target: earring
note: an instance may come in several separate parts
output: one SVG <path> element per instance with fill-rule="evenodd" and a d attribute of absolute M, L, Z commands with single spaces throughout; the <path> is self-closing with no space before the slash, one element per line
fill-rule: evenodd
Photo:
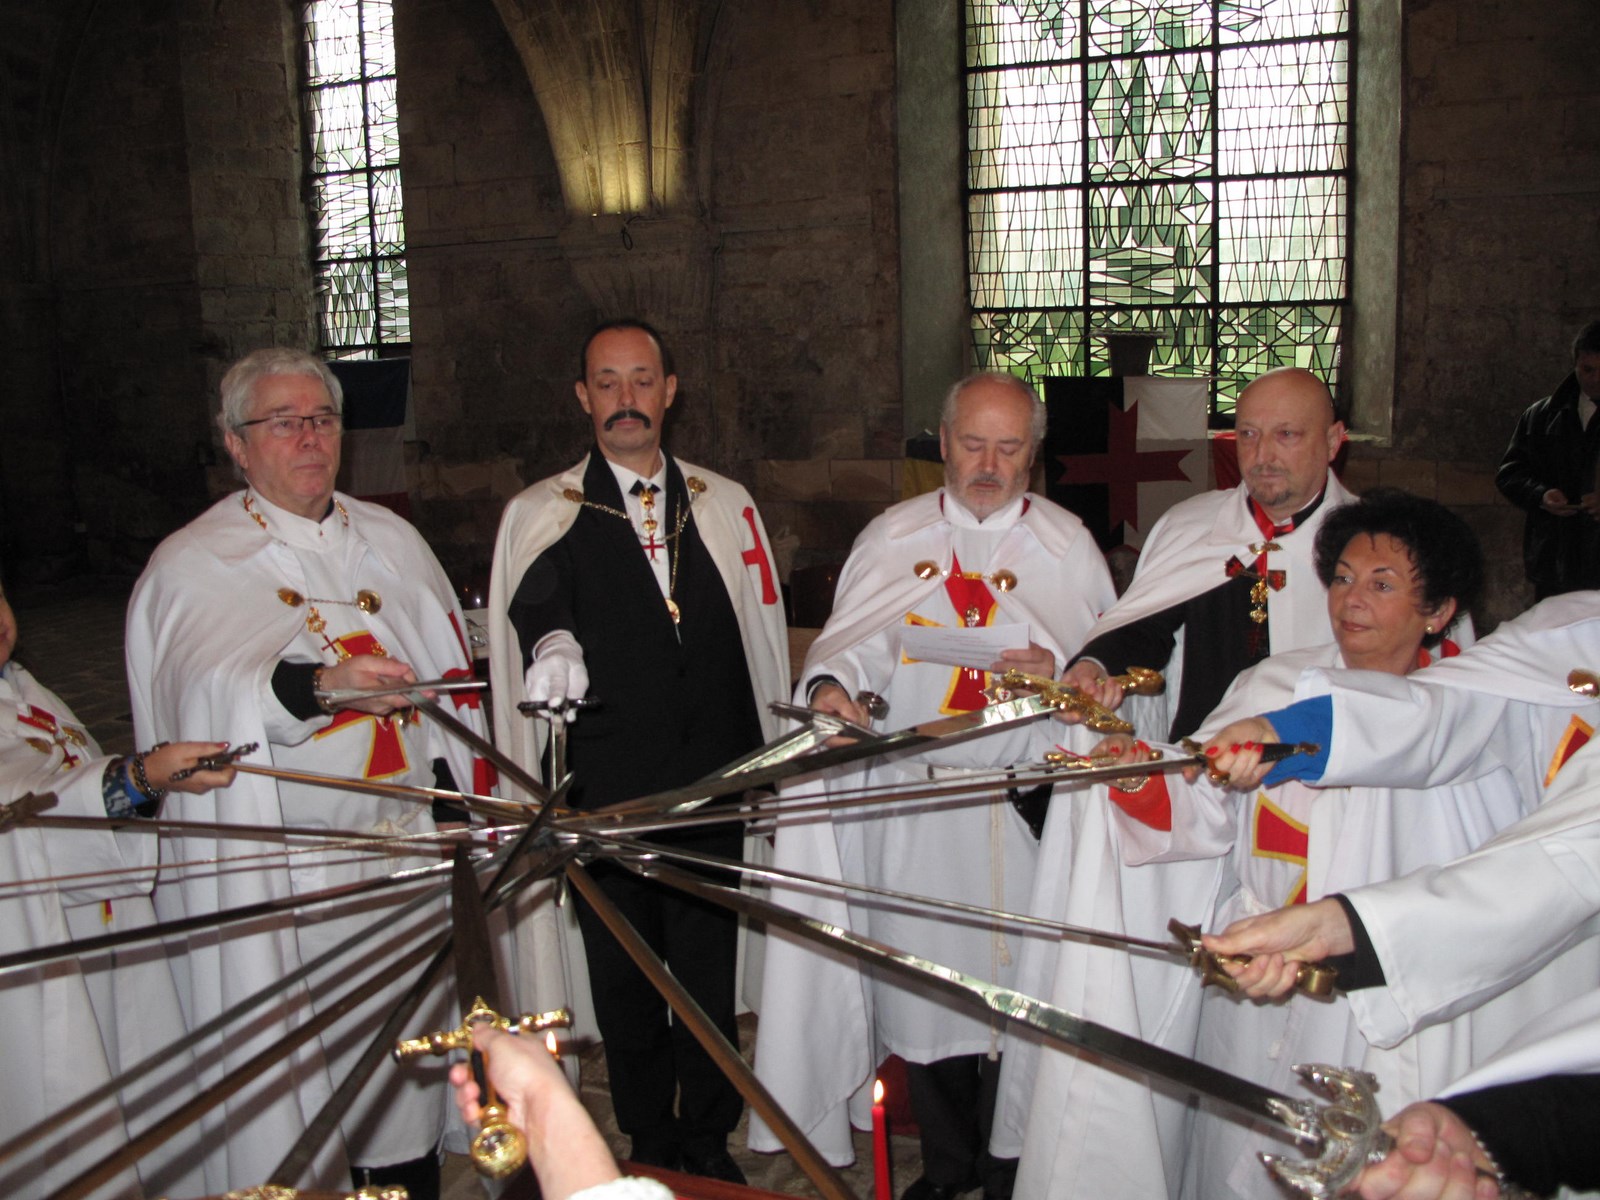
<path fill-rule="evenodd" d="M 1425 634 L 1431 635 L 1434 631 L 1432 624 L 1425 624 Z"/>

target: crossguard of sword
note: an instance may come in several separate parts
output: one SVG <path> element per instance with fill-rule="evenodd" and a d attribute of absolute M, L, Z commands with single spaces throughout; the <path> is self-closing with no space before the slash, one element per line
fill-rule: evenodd
<path fill-rule="evenodd" d="M 392 1053 L 395 1061 L 404 1062 L 427 1054 L 440 1055 L 458 1050 L 471 1050 L 474 1030 L 485 1025 L 515 1034 L 537 1033 L 554 1028 L 571 1028 L 572 1015 L 569 1009 L 561 1008 L 537 1014 L 523 1014 L 514 1020 L 500 1015 L 479 997 L 458 1028 L 438 1031 L 397 1041 Z"/>
<path fill-rule="evenodd" d="M 518 702 L 517 709 L 521 714 L 533 716 L 541 716 L 547 719 L 564 719 L 577 710 L 599 707 L 602 701 L 592 695 L 579 698 L 564 698 L 558 701 L 547 700 Z"/>
<path fill-rule="evenodd" d="M 1239 983 L 1223 969 L 1223 964 L 1242 965 L 1252 960 L 1250 955 L 1220 955 L 1204 948 L 1201 942 L 1202 930 L 1196 925 L 1187 925 L 1174 918 L 1168 922 L 1168 930 L 1201 978 L 1202 986 L 1215 985 L 1233 993 L 1239 990 Z M 1337 985 L 1337 970 L 1322 963 L 1298 963 L 1295 985 L 1296 990 L 1313 997 L 1324 998 L 1332 995 Z"/>
<path fill-rule="evenodd" d="M 1135 730 L 1132 724 L 1116 715 L 1077 689 L 1056 680 L 1030 674 L 1015 669 L 1006 671 L 998 682 L 988 689 L 988 694 L 996 701 L 1008 700 L 1014 690 L 1034 691 L 1043 701 L 1062 711 L 1079 714 L 1089 728 L 1102 733 L 1131 733 Z M 1157 695 L 1165 688 L 1165 681 L 1161 673 L 1147 668 L 1135 667 L 1112 679 L 1123 688 L 1125 694 L 1140 695 Z"/>
<path fill-rule="evenodd" d="M 1328 1103 L 1271 1101 L 1275 1114 L 1304 1141 L 1318 1147 L 1316 1158 L 1298 1159 L 1283 1155 L 1262 1153 L 1260 1159 L 1274 1177 L 1299 1194 L 1314 1197 L 1335 1197 L 1346 1191 L 1367 1165 L 1381 1162 L 1393 1148 L 1393 1139 L 1381 1128 L 1382 1116 L 1374 1094 L 1378 1083 L 1369 1072 L 1320 1064 L 1299 1064 L 1293 1067 L 1307 1088 L 1328 1098 Z"/>
<path fill-rule="evenodd" d="M 482 998 L 477 998 L 459 1028 L 435 1032 L 397 1042 L 392 1055 L 399 1062 L 427 1054 L 443 1054 L 457 1049 L 471 1052 L 480 1094 L 480 1128 L 470 1144 L 470 1155 L 477 1170 L 490 1178 L 505 1178 L 524 1165 L 527 1155 L 526 1137 L 509 1120 L 507 1113 L 488 1078 L 486 1063 L 480 1065 L 480 1053 L 473 1049 L 473 1033 L 479 1027 L 488 1026 L 512 1033 L 527 1033 L 572 1026 L 571 1012 L 564 1008 L 538 1014 L 525 1014 L 513 1021 L 490 1008 Z"/>

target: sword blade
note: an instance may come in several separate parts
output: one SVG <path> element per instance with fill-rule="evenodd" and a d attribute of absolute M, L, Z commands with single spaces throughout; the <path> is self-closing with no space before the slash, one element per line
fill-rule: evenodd
<path fill-rule="evenodd" d="M 470 811 L 499 819 L 525 820 L 533 813 L 534 806 L 495 797 L 446 789 L 397 784 L 244 763 L 237 763 L 236 768 L 239 772 L 341 791 L 351 791 L 419 802 L 447 801 L 457 804 Z"/>
<path fill-rule="evenodd" d="M 453 854 L 451 900 L 456 962 L 455 967 L 458 1000 L 463 1014 L 472 1010 L 475 1000 L 480 1000 L 490 1008 L 502 1013 L 493 955 L 488 932 L 486 911 L 478 878 L 465 847 L 457 845 Z"/>
<path fill-rule="evenodd" d="M 321 690 L 315 693 L 318 699 L 335 705 L 377 696 L 407 695 L 411 692 L 423 690 L 437 694 L 450 694 L 485 690 L 488 686 L 487 681 L 474 679 L 437 679 L 404 685 L 401 689 L 388 685 Z"/>
<path fill-rule="evenodd" d="M 879 963 L 959 994 L 1006 1019 L 1037 1030 L 1058 1043 L 1104 1056 L 1194 1094 L 1212 1098 L 1251 1118 L 1263 1121 L 1301 1143 L 1312 1140 L 1292 1116 L 1306 1112 L 1306 1104 L 1250 1081 L 1001 986 L 991 984 L 932 961 L 725 886 L 713 884 L 672 866 L 654 866 L 640 872 L 691 894 L 775 924 L 816 941 L 842 948 L 856 957 Z"/>
<path fill-rule="evenodd" d="M 1057 705 L 1033 695 L 999 702 L 974 711 L 943 718 L 876 737 L 834 747 L 827 747 L 722 778 L 707 779 L 594 810 L 612 817 L 638 813 L 688 812 L 718 797 L 780 782 L 788 778 L 873 757 L 936 745 L 944 747 L 1045 718 L 1058 711 Z"/>

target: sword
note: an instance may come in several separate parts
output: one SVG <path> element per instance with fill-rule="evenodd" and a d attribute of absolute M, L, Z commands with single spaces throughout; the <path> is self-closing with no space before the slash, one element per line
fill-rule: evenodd
<path fill-rule="evenodd" d="M 1393 1147 L 1393 1141 L 1381 1128 L 1381 1115 L 1373 1095 L 1377 1081 L 1366 1072 L 1317 1064 L 1295 1066 L 1305 1085 L 1327 1097 L 1327 1105 L 1291 1097 L 999 985 L 992 984 L 840 927 L 822 922 L 732 888 L 714 884 L 672 866 L 624 862 L 629 868 L 686 892 L 847 952 L 957 993 L 1005 1019 L 1038 1030 L 1054 1043 L 1106 1057 L 1199 1096 L 1216 1100 L 1250 1119 L 1264 1121 L 1299 1144 L 1311 1158 L 1260 1155 L 1272 1175 L 1307 1195 L 1332 1197 L 1347 1188 L 1367 1164 L 1381 1162 Z"/>
<path fill-rule="evenodd" d="M 938 746 L 943 747 L 1048 717 L 1065 710 L 1087 714 L 1089 726 L 1107 732 L 1131 732 L 1133 726 L 1109 713 L 1075 689 L 1044 678 L 1009 670 L 991 690 L 996 702 L 982 708 L 838 746 L 825 747 L 721 778 L 710 778 L 596 810 L 610 817 L 637 813 L 691 811 L 717 797 L 771 784 L 798 775 L 882 755 Z M 1140 671 L 1119 678 L 1127 691 L 1163 687 L 1159 673 Z"/>
<path fill-rule="evenodd" d="M 978 918 L 985 922 L 1046 931 L 1069 937 L 1182 959 L 1199 974 L 1202 986 L 1218 986 L 1233 993 L 1239 991 L 1239 983 L 1220 967 L 1224 964 L 1248 964 L 1250 955 L 1219 955 L 1202 947 L 1200 927 L 1172 919 L 1166 926 L 1173 940 L 1166 942 L 963 902 L 872 885 L 824 877 L 780 867 L 755 864 L 676 846 L 638 843 L 628 838 L 589 835 L 587 839 L 615 855 L 632 855 L 637 860 L 663 860 L 693 864 L 767 882 L 796 883 L 886 899 Z M 1337 985 L 1337 970 L 1321 962 L 1300 963 L 1295 988 L 1316 999 L 1331 996 Z"/>
<path fill-rule="evenodd" d="M 0 831 L 6 830 L 19 821 L 32 817 L 57 805 L 59 799 L 55 792 L 35 793 L 30 792 L 8 803 L 0 805 Z"/>
<path fill-rule="evenodd" d="M 314 694 L 319 701 L 337 705 L 378 696 L 402 695 L 421 690 L 437 694 L 459 693 L 483 690 L 488 687 L 487 681 L 474 679 L 440 679 L 404 684 L 400 689 L 390 685 L 382 685 L 316 690 Z"/>

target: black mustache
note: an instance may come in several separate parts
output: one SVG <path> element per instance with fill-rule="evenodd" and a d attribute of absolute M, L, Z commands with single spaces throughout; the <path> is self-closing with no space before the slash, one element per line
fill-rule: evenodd
<path fill-rule="evenodd" d="M 605 420 L 603 428 L 609 430 L 617 423 L 623 420 L 631 419 L 640 421 L 646 430 L 653 426 L 649 417 L 640 411 L 631 409 L 620 409 L 612 414 Z"/>

